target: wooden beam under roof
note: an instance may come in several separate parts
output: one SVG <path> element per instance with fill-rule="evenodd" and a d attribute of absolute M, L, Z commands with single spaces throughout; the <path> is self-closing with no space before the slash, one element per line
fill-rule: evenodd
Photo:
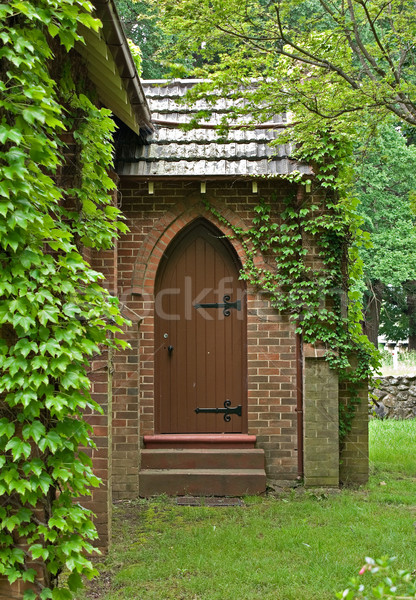
<path fill-rule="evenodd" d="M 139 135 L 144 131 L 152 131 L 151 115 L 130 50 L 117 13 L 113 0 L 92 0 L 95 10 L 95 15 L 102 23 L 103 27 L 97 32 L 80 25 L 79 33 L 84 37 L 85 43 L 77 43 L 76 49 L 86 62 L 89 74 L 96 87 L 99 98 L 104 106 L 109 109 L 134 132 Z"/>

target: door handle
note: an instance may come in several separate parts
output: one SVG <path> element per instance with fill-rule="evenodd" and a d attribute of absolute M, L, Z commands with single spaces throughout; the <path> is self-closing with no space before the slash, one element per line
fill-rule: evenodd
<path fill-rule="evenodd" d="M 171 355 L 172 352 L 174 348 L 173 346 L 169 345 L 168 348 L 169 355 Z"/>

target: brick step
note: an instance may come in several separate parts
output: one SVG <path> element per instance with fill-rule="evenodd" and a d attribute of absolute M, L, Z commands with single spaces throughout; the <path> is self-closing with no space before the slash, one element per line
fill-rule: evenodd
<path fill-rule="evenodd" d="M 256 441 L 256 435 L 240 434 L 156 434 L 154 435 L 145 435 L 143 438 L 145 448 L 237 448 L 254 448 Z"/>
<path fill-rule="evenodd" d="M 177 449 L 165 448 L 167 449 L 143 449 L 141 452 L 141 469 L 264 469 L 264 451 L 259 449 Z"/>
<path fill-rule="evenodd" d="M 161 494 L 166 494 L 172 496 L 181 495 L 204 496 L 237 496 L 261 494 L 266 490 L 266 477 L 264 469 L 194 469 L 190 470 L 184 469 L 148 469 L 140 471 L 140 485 L 139 492 L 141 497 L 148 497 Z"/>

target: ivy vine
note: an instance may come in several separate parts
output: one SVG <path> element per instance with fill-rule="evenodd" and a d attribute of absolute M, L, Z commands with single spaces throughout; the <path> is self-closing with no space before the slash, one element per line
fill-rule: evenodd
<path fill-rule="evenodd" d="M 313 139 L 302 129 L 293 128 L 278 139 L 277 143 L 297 141 L 296 157 L 305 163 L 313 165 L 316 173 L 312 193 L 306 193 L 305 188 L 313 183 L 296 171 L 285 178 L 304 187 L 300 196 L 295 192 L 285 198 L 283 211 L 277 216 L 274 209 L 277 198 L 273 197 L 267 203 L 263 198 L 255 208 L 255 215 L 248 229 L 237 228 L 226 220 L 227 225 L 240 240 L 245 250 L 246 258 L 240 277 L 267 294 L 273 307 L 288 316 L 305 343 L 316 344 L 326 349 L 325 357 L 331 368 L 338 370 L 340 381 L 348 384 L 349 399 L 346 405 L 340 402 L 339 411 L 340 441 L 341 445 L 351 428 L 356 406 L 359 402 L 359 389 L 367 379 L 372 380 L 379 365 L 379 354 L 362 331 L 361 297 L 358 284 L 362 274 L 357 248 L 367 241 L 367 235 L 360 228 L 361 221 L 355 211 L 357 201 L 348 193 L 351 174 L 350 165 L 352 145 L 350 136 L 335 132 L 328 126 L 327 130 L 313 133 Z M 207 207 L 221 222 L 225 219 L 208 202 Z"/>
<path fill-rule="evenodd" d="M 100 407 L 92 400 L 87 372 L 89 360 L 106 348 L 124 345 L 116 337 L 124 323 L 116 301 L 98 284 L 102 276 L 91 268 L 84 258 L 84 248 L 109 248 L 114 236 L 125 227 L 111 197 L 114 184 L 108 174 L 112 158 L 111 136 L 114 126 L 108 111 L 96 108 L 92 91 L 86 88 L 82 62 L 73 49 L 75 42 L 84 43 L 77 32 L 79 23 L 97 31 L 101 24 L 91 16 L 92 6 L 87 0 L 10 0 L 0 5 L 1 33 L 0 68 L 0 266 L 2 273 L 0 284 L 0 574 L 12 584 L 18 580 L 30 584 L 24 594 L 24 600 L 42 599 L 66 600 L 82 585 L 82 576 L 91 577 L 97 574 L 88 556 L 93 550 L 92 542 L 97 536 L 89 511 L 78 500 L 101 482 L 93 475 L 91 460 L 85 449 L 93 447 L 91 427 L 83 416 L 85 409 L 99 411 Z M 64 569 L 68 575 L 66 587 L 61 587 L 58 577 Z"/>

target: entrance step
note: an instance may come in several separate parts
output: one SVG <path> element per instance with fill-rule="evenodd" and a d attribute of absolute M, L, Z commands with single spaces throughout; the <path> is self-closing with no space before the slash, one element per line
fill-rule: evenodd
<path fill-rule="evenodd" d="M 145 435 L 143 439 L 145 448 L 237 448 L 254 448 L 256 441 L 256 435 L 240 434 L 160 434 L 158 435 Z"/>
<path fill-rule="evenodd" d="M 143 449 L 141 452 L 141 469 L 159 469 L 157 470 L 167 469 L 264 469 L 264 451 L 261 449 L 250 449 L 249 451 L 237 449 L 227 449 L 227 451 L 220 449 Z"/>
<path fill-rule="evenodd" d="M 139 475 L 139 486 L 140 496 L 145 497 L 161 494 L 173 495 L 214 496 L 236 496 L 260 494 L 265 492 L 266 486 L 266 476 L 264 468 L 264 450 L 251 448 L 247 449 L 189 448 L 191 449 L 165 448 L 147 449 L 142 450 L 141 459 L 141 469 Z"/>

